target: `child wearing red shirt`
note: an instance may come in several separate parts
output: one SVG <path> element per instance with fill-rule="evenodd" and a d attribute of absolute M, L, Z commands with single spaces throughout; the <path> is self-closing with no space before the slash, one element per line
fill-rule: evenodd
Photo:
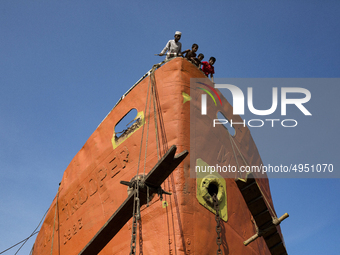
<path fill-rule="evenodd" d="M 213 66 L 216 60 L 214 57 L 211 57 L 209 60 L 209 62 L 205 61 L 202 62 L 202 70 L 208 78 L 209 77 L 209 73 L 212 81 L 213 82 L 214 82 L 213 80 L 214 68 Z"/>

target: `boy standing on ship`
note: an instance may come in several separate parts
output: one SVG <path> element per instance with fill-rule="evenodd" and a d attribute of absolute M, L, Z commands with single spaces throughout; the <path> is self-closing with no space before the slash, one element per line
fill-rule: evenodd
<path fill-rule="evenodd" d="M 214 57 L 211 57 L 209 60 L 209 62 L 205 61 L 202 62 L 202 70 L 208 78 L 210 73 L 211 81 L 214 82 L 213 77 L 214 72 L 215 74 L 214 69 L 214 67 L 213 66 L 216 60 Z"/>
<path fill-rule="evenodd" d="M 181 33 L 180 31 L 176 31 L 174 37 L 176 39 L 170 40 L 169 40 L 164 48 L 159 55 L 159 56 L 163 56 L 167 51 L 167 54 L 165 60 L 167 60 L 173 57 L 180 56 L 181 56 L 181 53 L 182 45 L 179 41 L 181 37 Z"/>

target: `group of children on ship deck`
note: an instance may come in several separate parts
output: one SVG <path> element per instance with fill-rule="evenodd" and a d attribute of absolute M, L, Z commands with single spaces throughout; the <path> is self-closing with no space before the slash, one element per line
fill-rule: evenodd
<path fill-rule="evenodd" d="M 159 55 L 159 56 L 163 56 L 166 52 L 166 59 L 169 59 L 177 56 L 181 56 L 188 59 L 190 61 L 203 71 L 208 78 L 210 74 L 210 76 L 213 83 L 214 82 L 213 77 L 214 73 L 214 66 L 213 66 L 216 60 L 215 57 L 210 57 L 209 61 L 202 61 L 204 57 L 204 56 L 201 52 L 197 57 L 196 53 L 198 49 L 198 46 L 195 42 L 192 46 L 191 50 L 189 49 L 186 50 L 182 52 L 182 45 L 179 41 L 181 37 L 181 32 L 177 31 L 176 30 L 175 35 L 173 40 L 169 40 L 164 48 Z"/>

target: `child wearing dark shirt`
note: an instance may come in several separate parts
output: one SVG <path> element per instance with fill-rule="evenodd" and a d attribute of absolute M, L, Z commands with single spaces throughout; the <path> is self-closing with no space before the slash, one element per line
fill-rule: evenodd
<path fill-rule="evenodd" d="M 197 56 L 198 57 L 193 59 L 193 63 L 199 68 L 200 68 L 202 63 L 200 62 L 204 59 L 204 55 L 201 53 Z"/>
<path fill-rule="evenodd" d="M 196 58 L 196 53 L 198 49 L 198 45 L 194 43 L 192 46 L 192 47 L 191 51 L 190 49 L 188 49 L 180 54 L 182 54 L 182 55 L 186 54 L 185 57 L 186 58 L 190 61 L 193 61 L 194 58 Z"/>

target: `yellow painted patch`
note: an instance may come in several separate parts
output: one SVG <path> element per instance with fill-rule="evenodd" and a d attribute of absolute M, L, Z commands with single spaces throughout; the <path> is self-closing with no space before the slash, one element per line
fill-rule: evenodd
<path fill-rule="evenodd" d="M 197 187 L 197 191 L 196 195 L 198 202 L 210 211 L 215 214 L 216 210 L 214 209 L 212 197 L 207 190 L 210 185 L 215 185 L 216 189 L 218 190 L 217 194 L 217 198 L 219 202 L 219 215 L 224 221 L 228 221 L 227 200 L 226 180 L 222 176 L 215 172 L 211 173 L 207 172 L 206 173 L 202 172 L 196 172 Z M 208 167 L 209 165 L 201 159 L 199 157 L 196 161 L 196 166 Z"/>
<path fill-rule="evenodd" d="M 183 100 L 183 104 L 186 103 L 186 102 L 191 100 L 191 96 L 184 92 L 182 92 Z"/>

